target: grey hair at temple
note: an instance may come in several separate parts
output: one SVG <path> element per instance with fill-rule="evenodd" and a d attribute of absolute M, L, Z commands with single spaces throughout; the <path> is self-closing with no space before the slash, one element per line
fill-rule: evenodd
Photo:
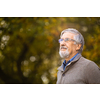
<path fill-rule="evenodd" d="M 76 42 L 76 43 L 81 44 L 81 49 L 80 47 L 79 53 L 82 53 L 84 44 L 84 39 L 81 33 L 77 30 L 72 28 L 70 28 L 63 30 L 61 33 L 60 37 L 66 32 L 67 32 L 75 34 L 74 39 Z"/>

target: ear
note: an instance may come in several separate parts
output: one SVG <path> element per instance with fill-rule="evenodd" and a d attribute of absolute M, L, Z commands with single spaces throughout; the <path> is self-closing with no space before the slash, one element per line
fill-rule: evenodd
<path fill-rule="evenodd" d="M 81 44 L 76 44 L 76 51 L 79 51 L 81 47 Z"/>

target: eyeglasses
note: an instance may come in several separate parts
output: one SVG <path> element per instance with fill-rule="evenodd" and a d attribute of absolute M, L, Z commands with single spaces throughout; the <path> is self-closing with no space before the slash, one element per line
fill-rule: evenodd
<path fill-rule="evenodd" d="M 77 42 L 74 40 L 69 38 L 65 38 L 65 39 L 61 39 L 57 40 L 59 41 L 59 43 L 63 41 L 64 40 L 65 42 L 70 41 L 72 41 Z"/>

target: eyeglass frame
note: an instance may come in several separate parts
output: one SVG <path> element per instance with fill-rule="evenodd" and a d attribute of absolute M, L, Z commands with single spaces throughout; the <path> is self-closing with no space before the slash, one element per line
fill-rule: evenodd
<path fill-rule="evenodd" d="M 67 38 L 63 39 L 59 39 L 58 41 L 59 43 L 63 41 L 64 39 L 65 42 L 69 41 L 73 41 L 77 43 L 79 43 L 73 39 Z"/>

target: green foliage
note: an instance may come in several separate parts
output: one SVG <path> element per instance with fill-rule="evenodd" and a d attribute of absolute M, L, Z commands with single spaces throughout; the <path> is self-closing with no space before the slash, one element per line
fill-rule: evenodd
<path fill-rule="evenodd" d="M 44 17 L 24 18 L 26 17 L 20 18 L 7 17 L 5 18 L 0 18 L 0 83 L 20 83 L 24 84 L 29 83 L 38 84 L 47 83 L 51 84 L 52 83 L 56 83 L 57 71 L 57 67 L 59 67 L 61 63 L 61 60 L 58 53 L 59 49 L 58 38 L 59 40 L 60 32 L 64 29 L 72 27 L 75 28 L 80 31 L 83 35 L 85 39 L 85 44 L 83 53 L 82 53 L 85 57 L 94 61 L 99 65 L 100 65 L 99 57 L 100 55 L 99 51 L 100 49 L 99 43 L 100 41 L 100 35 L 99 37 L 100 29 L 100 18 L 89 18 L 67 17 L 62 18 L 60 17 Z"/>

